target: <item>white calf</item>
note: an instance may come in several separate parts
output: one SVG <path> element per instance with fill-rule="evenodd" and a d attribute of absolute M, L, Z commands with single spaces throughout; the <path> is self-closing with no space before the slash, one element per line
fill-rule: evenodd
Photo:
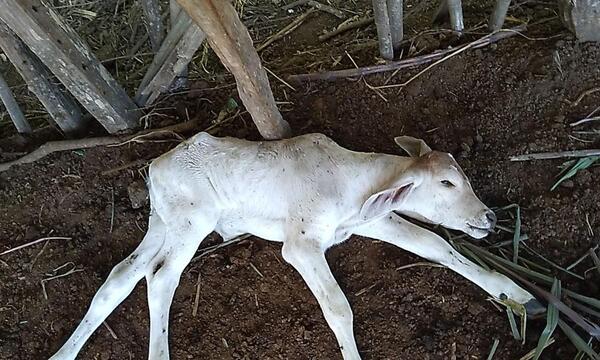
<path fill-rule="evenodd" d="M 360 359 L 353 333 L 352 310 L 327 265 L 325 251 L 355 234 L 381 240 L 448 267 L 479 286 L 493 297 L 507 297 L 527 306 L 530 311 L 539 311 L 541 306 L 532 295 L 501 274 L 484 270 L 459 254 L 439 236 L 402 218 L 399 214 L 462 231 L 476 238 L 484 238 L 495 225 L 495 215 L 475 195 L 467 178 L 450 154 L 432 151 L 423 141 L 408 137 L 400 137 L 395 140 L 411 157 L 355 152 L 342 148 L 324 135 L 311 134 L 285 140 L 254 142 L 231 138 L 216 138 L 204 133 L 200 133 L 151 163 L 148 182 L 151 204 L 148 232 L 136 250 L 114 268 L 93 299 L 85 317 L 65 344 L 51 359 L 55 360 L 74 359 L 91 334 L 128 295 L 139 280 L 146 276 L 150 316 L 149 359 L 169 359 L 168 330 L 169 309 L 181 274 L 203 239 L 214 230 L 226 240 L 247 233 L 269 240 L 283 242 L 282 255 L 301 275 L 317 299 L 327 322 L 337 338 L 344 359 Z"/>

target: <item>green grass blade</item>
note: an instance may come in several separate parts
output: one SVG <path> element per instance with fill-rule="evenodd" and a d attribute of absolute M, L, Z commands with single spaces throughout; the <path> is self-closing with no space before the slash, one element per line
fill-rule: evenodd
<path fill-rule="evenodd" d="M 600 311 L 597 311 L 580 303 L 576 301 L 572 301 L 572 304 L 574 308 L 583 312 L 587 314 L 595 317 L 599 319 L 600 319 Z"/>
<path fill-rule="evenodd" d="M 457 244 L 454 247 L 462 253 L 468 258 L 469 258 L 477 263 L 485 269 L 485 270 L 490 271 L 488 264 L 483 261 L 483 260 L 470 250 Z"/>
<path fill-rule="evenodd" d="M 585 354 L 584 352 L 580 351 L 579 351 L 574 358 L 574 360 L 583 360 L 583 358 Z"/>
<path fill-rule="evenodd" d="M 589 344 L 585 341 L 576 333 L 574 329 L 573 329 L 563 321 L 559 319 L 558 325 L 565 334 L 573 344 L 578 350 L 583 352 L 593 360 L 600 360 L 600 355 L 593 350 Z"/>
<path fill-rule="evenodd" d="M 504 211 L 509 210 L 514 208 L 519 207 L 519 205 L 515 203 L 513 203 L 500 208 L 495 209 L 495 211 Z"/>
<path fill-rule="evenodd" d="M 589 256 L 590 256 L 590 251 L 588 250 L 583 255 L 570 265 L 567 268 L 567 270 L 571 270 L 572 269 L 579 264 Z M 590 249 L 593 251 L 594 251 L 598 250 L 599 246 L 600 245 L 596 245 Z"/>
<path fill-rule="evenodd" d="M 521 223 L 520 208 L 518 205 L 516 208 L 516 213 L 515 228 L 513 238 L 513 262 L 517 264 L 518 258 L 520 241 L 521 227 Z"/>
<path fill-rule="evenodd" d="M 600 259 L 597 255 L 595 251 L 592 248 L 591 250 L 590 248 L 589 253 L 595 266 L 596 271 L 600 274 Z"/>
<path fill-rule="evenodd" d="M 514 314 L 510 308 L 506 306 L 506 311 L 510 326 L 513 337 L 515 340 L 520 341 L 523 339 L 521 336 L 517 327 L 515 318 Z"/>
<path fill-rule="evenodd" d="M 595 298 L 588 297 L 569 290 L 565 290 L 565 294 L 570 297 L 600 310 L 600 300 Z"/>
<path fill-rule="evenodd" d="M 575 277 L 580 280 L 584 280 L 586 279 L 582 276 L 571 271 L 570 269 L 562 267 L 546 258 L 539 253 L 535 251 L 525 244 L 522 245 L 525 250 L 526 251 L 542 260 L 547 264 L 554 268 L 572 276 Z"/>
<path fill-rule="evenodd" d="M 534 358 L 534 355 L 536 350 L 534 347 L 534 349 L 530 351 L 520 358 L 519 360 L 530 360 Z M 551 345 L 555 342 L 555 340 L 552 336 L 546 344 L 545 347 L 546 348 Z"/>
<path fill-rule="evenodd" d="M 553 191 L 564 181 L 572 177 L 580 170 L 585 169 L 589 167 L 600 158 L 600 156 L 590 156 L 583 158 L 579 159 L 571 168 L 562 175 L 556 183 L 552 186 L 551 191 Z"/>
<path fill-rule="evenodd" d="M 574 358 L 574 360 L 584 360 L 585 354 L 586 353 L 582 351 L 578 351 L 578 352 Z M 592 339 L 591 338 L 588 342 L 588 346 L 591 346 Z"/>
<path fill-rule="evenodd" d="M 525 257 L 519 257 L 519 262 L 524 266 L 528 268 L 536 270 L 547 274 L 551 274 L 552 272 L 551 270 L 537 263 L 530 260 L 523 258 Z"/>
<path fill-rule="evenodd" d="M 496 255 L 474 245 L 467 243 L 463 243 L 464 246 L 483 259 L 491 263 L 496 262 L 505 265 L 506 267 L 534 280 L 544 283 L 549 285 L 553 283 L 553 278 L 549 276 L 524 267 L 520 265 Z"/>
<path fill-rule="evenodd" d="M 558 324 L 559 316 L 559 312 L 554 304 L 550 303 L 548 306 L 547 315 L 547 321 L 546 326 L 543 331 L 539 338 L 538 343 L 534 356 L 534 360 L 538 360 L 541 354 L 546 347 L 555 329 Z M 551 292 L 558 298 L 560 298 L 561 288 L 560 280 L 554 279 Z"/>
<path fill-rule="evenodd" d="M 549 292 L 526 280 L 526 277 L 533 275 L 542 281 L 550 279 L 546 283 L 553 283 L 553 278 L 543 275 L 529 269 L 524 268 L 519 265 L 515 264 L 511 261 L 503 259 L 492 254 L 488 253 L 484 250 L 472 245 L 465 243 L 471 250 L 486 258 L 491 265 L 497 269 L 499 269 L 515 278 L 519 281 L 526 285 L 528 290 L 533 291 L 536 295 L 541 297 L 549 303 L 553 303 L 562 313 L 593 337 L 600 339 L 600 326 L 583 317 L 568 306 L 559 299 Z M 591 299 L 577 294 L 576 295 L 585 299 Z"/>
<path fill-rule="evenodd" d="M 495 339 L 489 354 L 487 358 L 487 360 L 492 360 L 494 356 L 498 346 L 500 342 L 499 339 Z"/>

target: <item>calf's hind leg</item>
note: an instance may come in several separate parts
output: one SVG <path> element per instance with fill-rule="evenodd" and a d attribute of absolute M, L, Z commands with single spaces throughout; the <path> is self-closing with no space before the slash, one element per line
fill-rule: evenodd
<path fill-rule="evenodd" d="M 149 358 L 153 360 L 169 360 L 168 335 L 169 310 L 182 273 L 185 268 L 191 260 L 201 242 L 214 228 L 217 220 L 210 220 L 205 216 L 188 220 L 184 219 L 172 224 L 170 220 L 167 231 L 167 241 L 162 249 L 153 259 L 146 273 L 150 319 Z"/>
<path fill-rule="evenodd" d="M 129 256 L 114 267 L 105 282 L 100 288 L 94 297 L 86 314 L 76 329 L 67 341 L 50 360 L 71 360 L 75 358 L 85 343 L 93 333 L 119 304 L 129 295 L 137 283 L 146 273 L 148 267 L 165 242 L 166 227 L 162 220 L 157 214 L 153 213 L 149 219 L 148 230 L 143 240 L 130 256 Z"/>

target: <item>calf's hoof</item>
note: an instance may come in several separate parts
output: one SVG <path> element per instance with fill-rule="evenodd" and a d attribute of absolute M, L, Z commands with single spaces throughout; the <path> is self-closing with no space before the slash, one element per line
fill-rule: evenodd
<path fill-rule="evenodd" d="M 546 311 L 546 307 L 536 299 L 535 298 L 530 300 L 526 303 L 524 305 L 528 318 L 533 319 L 541 317 Z"/>

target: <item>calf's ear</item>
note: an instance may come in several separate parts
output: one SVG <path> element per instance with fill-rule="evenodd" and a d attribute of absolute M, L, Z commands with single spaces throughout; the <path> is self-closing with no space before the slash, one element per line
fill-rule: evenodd
<path fill-rule="evenodd" d="M 419 157 L 431 152 L 432 150 L 423 140 L 408 136 L 401 136 L 394 139 L 396 143 L 412 157 Z"/>
<path fill-rule="evenodd" d="M 411 181 L 400 186 L 387 189 L 374 194 L 369 197 L 362 206 L 360 212 L 360 218 L 365 221 L 381 216 L 385 215 L 399 208 L 413 188 L 414 182 Z"/>

